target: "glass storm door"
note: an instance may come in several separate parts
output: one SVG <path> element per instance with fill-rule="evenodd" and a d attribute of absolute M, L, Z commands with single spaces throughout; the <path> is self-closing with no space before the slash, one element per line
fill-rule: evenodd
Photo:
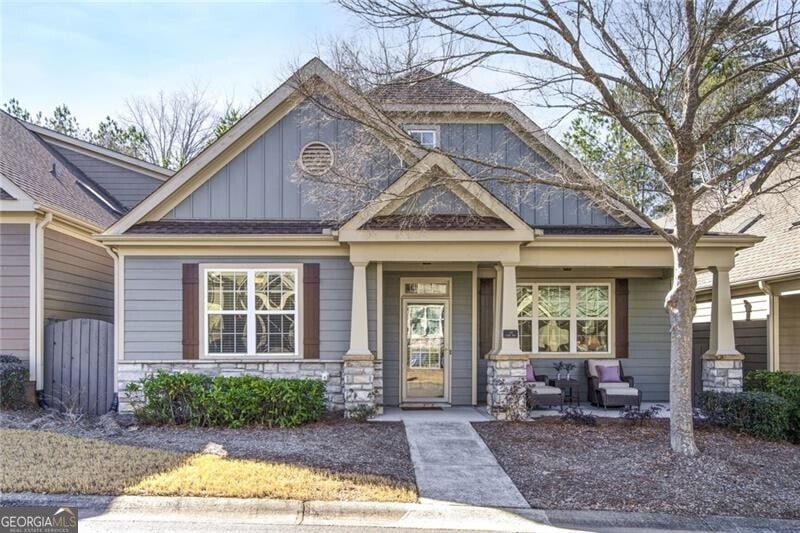
<path fill-rule="evenodd" d="M 405 306 L 405 324 L 404 377 L 405 381 L 404 394 L 404 401 L 447 401 L 448 391 L 446 381 L 449 350 L 446 336 L 447 332 L 447 304 L 443 302 L 427 303 L 407 302 Z"/>

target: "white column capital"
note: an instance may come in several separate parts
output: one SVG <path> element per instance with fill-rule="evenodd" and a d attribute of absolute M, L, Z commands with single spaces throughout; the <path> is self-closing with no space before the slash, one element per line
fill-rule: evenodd
<path fill-rule="evenodd" d="M 363 261 L 357 260 L 355 261 L 351 260 L 351 265 L 356 268 L 365 268 L 369 265 L 369 261 Z"/>
<path fill-rule="evenodd" d="M 731 266 L 711 266 L 707 269 L 713 273 L 715 274 L 722 273 L 729 273 L 732 268 Z"/>

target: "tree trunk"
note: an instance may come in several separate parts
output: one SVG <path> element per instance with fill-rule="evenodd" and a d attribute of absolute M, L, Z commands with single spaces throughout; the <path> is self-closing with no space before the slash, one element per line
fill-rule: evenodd
<path fill-rule="evenodd" d="M 696 288 L 696 279 L 694 271 L 695 255 L 694 245 L 673 245 L 674 265 L 674 273 L 672 287 L 666 298 L 665 306 L 669 315 L 671 344 L 670 353 L 670 437 L 671 447 L 674 452 L 687 456 L 693 456 L 699 453 L 694 439 L 692 397 L 693 318 L 696 310 L 695 292 Z"/>

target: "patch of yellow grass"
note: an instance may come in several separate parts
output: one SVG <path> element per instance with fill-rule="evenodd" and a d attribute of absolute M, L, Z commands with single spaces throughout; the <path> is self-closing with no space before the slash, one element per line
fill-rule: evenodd
<path fill-rule="evenodd" d="M 416 500 L 415 489 L 375 476 L 333 473 L 298 465 L 225 458 L 206 454 L 185 454 L 116 444 L 40 431 L 1 429 L 0 434 L 0 490 L 6 492 L 25 491 L 59 493 L 207 496 L 236 497 L 260 497 L 307 500 L 346 500 L 411 502 Z"/>

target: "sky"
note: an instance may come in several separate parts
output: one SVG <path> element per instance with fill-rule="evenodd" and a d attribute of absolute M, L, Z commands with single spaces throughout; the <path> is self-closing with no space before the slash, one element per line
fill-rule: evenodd
<path fill-rule="evenodd" d="M 156 95 L 160 90 L 167 92 L 198 85 L 221 110 L 228 102 L 247 108 L 286 78 L 292 66 L 303 63 L 317 52 L 316 42 L 332 35 L 348 36 L 360 31 L 361 23 L 343 9 L 329 2 L 313 1 L 279 2 L 157 2 L 150 1 L 90 3 L 73 1 L 49 2 L 0 0 L 0 102 L 15 98 L 28 110 L 49 115 L 57 105 L 67 104 L 83 127 L 94 127 L 106 116 L 117 118 L 125 115 L 127 98 Z M 483 90 L 497 90 L 491 79 L 476 73 L 459 81 Z"/>

